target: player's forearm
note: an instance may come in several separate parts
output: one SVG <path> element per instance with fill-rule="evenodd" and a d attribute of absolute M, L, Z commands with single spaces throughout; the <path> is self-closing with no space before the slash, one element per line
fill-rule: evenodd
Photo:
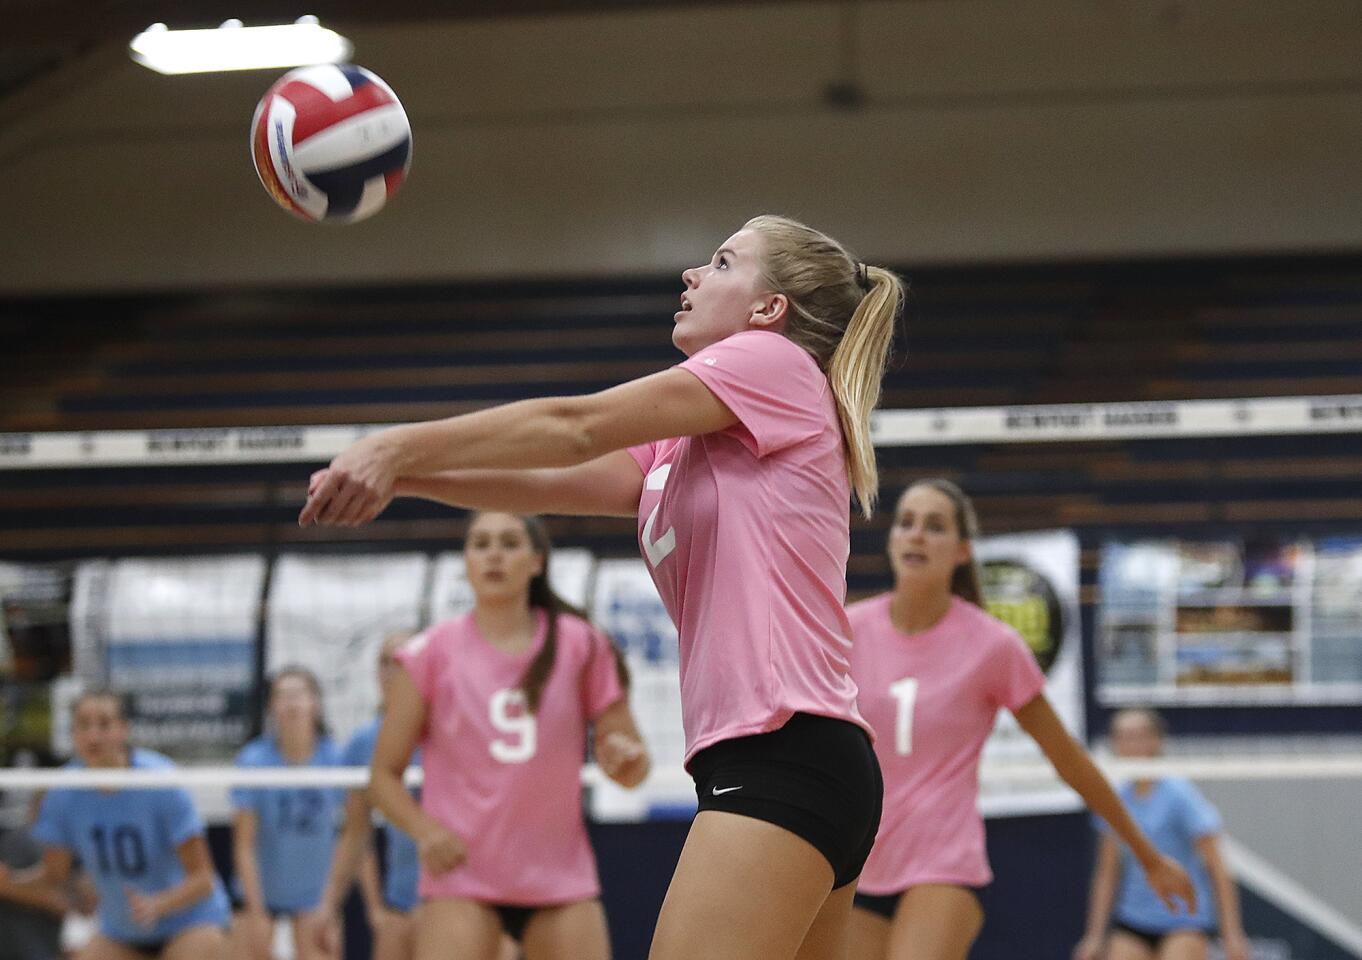
<path fill-rule="evenodd" d="M 237 850 L 234 860 L 236 875 L 240 883 L 242 900 L 247 910 L 253 912 L 263 912 L 265 908 L 263 890 L 256 858 L 253 851 L 245 851 Z"/>
<path fill-rule="evenodd" d="M 463 470 L 399 478 L 395 489 L 398 496 L 416 497 L 463 508 L 514 513 L 540 513 L 570 514 L 579 512 L 554 484 L 554 469 L 541 470 Z"/>
<path fill-rule="evenodd" d="M 179 885 L 157 895 L 158 913 L 162 916 L 178 912 L 196 904 L 212 895 L 214 888 L 214 875 L 211 867 L 190 872 Z"/>
<path fill-rule="evenodd" d="M 403 783 L 401 778 L 388 770 L 376 766 L 372 769 L 369 791 L 374 804 L 392 824 L 413 838 L 418 838 L 439 825 L 424 812 Z"/>
<path fill-rule="evenodd" d="M 0 875 L 0 899 L 63 916 L 70 910 L 71 902 L 60 887 L 50 882 L 40 869 L 24 874 L 14 873 L 7 876 Z"/>
<path fill-rule="evenodd" d="M 1062 751 L 1062 759 L 1051 758 L 1060 777 L 1081 796 L 1088 808 L 1105 820 L 1132 851 L 1141 864 L 1150 864 L 1157 860 L 1158 852 L 1130 816 L 1125 806 L 1105 776 L 1082 747 L 1070 739 L 1071 747 Z"/>
<path fill-rule="evenodd" d="M 369 848 L 368 837 L 370 826 L 366 817 L 361 821 L 347 809 L 347 817 L 335 851 L 320 902 L 321 908 L 332 911 L 337 910 L 354 881 L 358 864 Z"/>
<path fill-rule="evenodd" d="M 362 898 L 366 911 L 370 917 L 375 916 L 377 912 L 385 906 L 378 869 L 377 857 L 373 850 L 369 849 L 364 857 L 359 873 L 359 884 Z"/>
<path fill-rule="evenodd" d="M 1115 872 L 1111 870 L 1102 862 L 1093 873 L 1088 909 L 1086 931 L 1087 936 L 1097 939 L 1105 937 L 1114 901 L 1116 882 Z"/>
<path fill-rule="evenodd" d="M 544 398 L 517 402 L 448 419 L 393 427 L 372 436 L 369 440 L 389 450 L 400 477 L 423 476 L 450 470 L 546 468 L 579 464 L 609 451 L 592 427 L 585 405 L 580 398 Z"/>
<path fill-rule="evenodd" d="M 1208 861 L 1208 866 L 1217 907 L 1219 925 L 1223 934 L 1239 933 L 1243 931 L 1240 901 L 1234 878 L 1223 858 L 1218 855 Z"/>

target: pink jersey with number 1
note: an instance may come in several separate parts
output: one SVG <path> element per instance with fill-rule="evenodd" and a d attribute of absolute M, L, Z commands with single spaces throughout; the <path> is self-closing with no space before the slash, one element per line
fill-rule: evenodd
<path fill-rule="evenodd" d="M 719 741 L 780 729 L 796 711 L 842 719 L 867 727 L 856 707 L 856 686 L 849 674 L 850 632 L 843 606 L 849 539 L 850 492 L 842 434 L 831 386 L 811 356 L 782 334 L 747 330 L 707 347 L 679 365 L 703 382 L 739 420 L 725 431 L 653 442 L 629 450 L 646 477 L 639 509 L 640 545 L 657 589 L 679 632 L 681 697 L 687 764 L 697 752 Z"/>
<path fill-rule="evenodd" d="M 472 614 L 437 624 L 412 640 L 397 654 L 426 703 L 427 720 L 421 743 L 425 778 L 421 802 L 426 812 L 457 835 L 467 847 L 467 861 L 440 876 L 422 870 L 418 891 L 423 898 L 461 898 L 506 905 L 543 906 L 590 898 L 600 894 L 596 866 L 582 816 L 581 778 L 588 724 L 625 696 L 609 639 L 577 616 L 559 615 L 555 662 L 534 715 L 528 712 L 519 681 L 547 635 L 547 617 L 540 611 L 535 639 L 527 651 L 511 657 L 482 638 Z"/>
<path fill-rule="evenodd" d="M 889 593 L 853 605 L 848 612 L 855 641 L 851 670 L 860 688 L 860 707 L 878 734 L 876 749 L 885 782 L 883 813 L 875 845 L 860 879 L 859 889 L 871 895 L 896 894 L 916 885 L 929 883 L 982 886 L 992 879 L 985 851 L 983 822 L 978 810 L 978 769 L 983 745 L 993 728 L 1000 708 L 1018 709 L 1044 690 L 1045 678 L 1029 648 L 1013 629 L 957 596 L 945 617 L 929 630 L 912 635 L 901 633 L 891 621 Z"/>

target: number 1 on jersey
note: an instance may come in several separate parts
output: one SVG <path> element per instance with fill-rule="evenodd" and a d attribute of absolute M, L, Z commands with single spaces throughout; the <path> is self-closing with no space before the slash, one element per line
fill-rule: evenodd
<path fill-rule="evenodd" d="M 902 756 L 908 756 L 912 750 L 913 715 L 919 683 L 917 678 L 909 677 L 900 680 L 889 686 L 889 691 L 897 701 L 897 709 L 895 729 L 896 752 Z"/>

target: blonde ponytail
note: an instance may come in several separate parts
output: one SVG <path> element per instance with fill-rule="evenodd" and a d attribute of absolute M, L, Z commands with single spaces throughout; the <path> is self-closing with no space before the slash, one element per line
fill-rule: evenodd
<path fill-rule="evenodd" d="M 864 269 L 870 288 L 855 310 L 826 370 L 835 397 L 847 447 L 850 483 L 865 516 L 871 517 L 878 494 L 878 474 L 875 451 L 871 436 L 871 414 L 880 400 L 881 383 L 893 341 L 896 318 L 901 310 L 904 296 L 902 283 L 897 276 L 878 267 L 866 265 Z"/>
<path fill-rule="evenodd" d="M 828 376 L 846 444 L 849 482 L 865 516 L 871 517 L 878 492 L 878 475 L 869 419 L 880 397 L 880 385 L 892 346 L 896 321 L 904 300 L 904 285 L 898 276 L 888 270 L 858 263 L 837 241 L 799 222 L 782 217 L 767 215 L 754 218 L 744 226 L 759 233 L 764 240 L 763 275 L 772 290 L 786 295 L 791 307 L 785 335 L 809 352 Z"/>

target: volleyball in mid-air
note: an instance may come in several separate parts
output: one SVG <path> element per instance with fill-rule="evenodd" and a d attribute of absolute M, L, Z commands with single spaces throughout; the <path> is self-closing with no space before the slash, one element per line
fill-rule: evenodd
<path fill-rule="evenodd" d="M 256 108 L 251 128 L 251 149 L 256 170 L 268 193 L 281 207 L 306 220 L 345 223 L 362 220 L 378 212 L 403 182 L 411 161 L 411 132 L 407 116 L 391 88 L 373 73 L 356 65 L 324 65 L 301 67 L 286 74 L 267 91 Z"/>

